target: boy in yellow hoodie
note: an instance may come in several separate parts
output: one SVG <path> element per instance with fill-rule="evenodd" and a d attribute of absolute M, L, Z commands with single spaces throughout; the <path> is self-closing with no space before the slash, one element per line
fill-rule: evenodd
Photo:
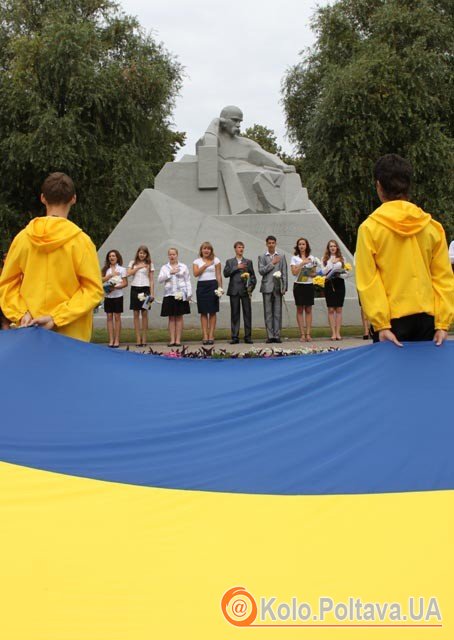
<path fill-rule="evenodd" d="M 449 262 L 447 244 L 443 227 L 428 214 L 408 200 L 412 174 L 412 168 L 409 162 L 396 154 L 388 154 L 378 159 L 374 170 L 377 192 L 382 205 L 371 214 L 359 227 L 356 252 L 356 278 L 362 306 L 374 329 L 374 341 L 390 341 L 399 346 L 403 346 L 401 341 L 433 340 L 438 347 L 445 339 L 454 315 L 454 278 Z"/>
<path fill-rule="evenodd" d="M 33 219 L 14 239 L 9 250 L 0 278 L 0 306 L 8 319 L 23 327 L 38 325 L 81 340 L 90 341 L 92 328 L 92 312 L 102 299 L 103 291 L 99 265 L 95 247 L 90 238 L 77 226 L 67 219 L 71 206 L 77 201 L 74 184 L 70 177 L 60 172 L 49 174 L 42 186 L 41 200 L 46 208 L 46 216 Z"/>

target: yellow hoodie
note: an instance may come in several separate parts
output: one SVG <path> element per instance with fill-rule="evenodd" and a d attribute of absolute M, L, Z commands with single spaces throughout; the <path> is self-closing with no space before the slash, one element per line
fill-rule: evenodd
<path fill-rule="evenodd" d="M 15 238 L 9 250 L 0 279 L 0 305 L 5 316 L 17 324 L 27 311 L 34 317 L 48 315 L 52 316 L 58 332 L 71 337 L 87 341 L 91 339 L 92 321 L 92 311 L 99 303 L 103 296 L 103 291 L 99 265 L 95 247 L 90 238 L 77 226 L 66 218 L 49 216 L 35 218 Z"/>
<path fill-rule="evenodd" d="M 384 203 L 369 216 L 359 227 L 356 252 L 356 272 L 357 286 L 365 313 L 376 330 L 390 328 L 392 319 L 424 312 L 435 317 L 435 328 L 448 330 L 454 315 L 454 278 L 450 264 L 444 230 L 442 226 L 424 211 L 408 201 L 397 200 Z"/>

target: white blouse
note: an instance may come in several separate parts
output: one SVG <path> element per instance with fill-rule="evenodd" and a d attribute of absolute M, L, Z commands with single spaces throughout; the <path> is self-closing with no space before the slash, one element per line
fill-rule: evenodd
<path fill-rule="evenodd" d="M 343 269 L 342 261 L 338 258 L 332 255 L 328 260 L 326 266 L 322 266 L 322 271 L 325 276 L 336 277 L 335 274 Z"/>
<path fill-rule="evenodd" d="M 158 283 L 165 283 L 164 297 L 173 296 L 178 292 L 183 292 L 184 299 L 188 299 L 192 294 L 192 287 L 188 268 L 185 264 L 178 262 L 178 272 L 174 274 L 171 273 L 172 266 L 168 263 L 162 266 L 158 278 Z"/>
<path fill-rule="evenodd" d="M 113 271 L 111 267 L 109 267 L 106 272 L 106 276 L 112 275 L 114 270 L 118 273 L 113 274 L 119 276 L 122 278 L 126 278 L 127 272 L 126 268 L 118 265 L 116 265 Z M 123 292 L 124 288 L 119 289 L 114 289 L 108 294 L 104 297 L 111 298 L 116 298 L 123 297 Z"/>
<path fill-rule="evenodd" d="M 203 281 L 216 280 L 216 276 L 215 267 L 216 265 L 220 264 L 220 260 L 215 256 L 213 264 L 208 267 L 204 271 L 198 278 L 199 281 Z M 195 260 L 194 259 L 193 264 L 197 265 L 200 269 L 205 263 L 202 258 L 199 258 Z"/>
<path fill-rule="evenodd" d="M 309 255 L 308 257 L 310 261 L 309 263 L 306 263 L 305 267 L 320 267 L 320 262 L 315 256 Z M 306 279 L 298 281 L 300 274 L 298 273 L 295 277 L 295 284 L 312 284 L 314 278 L 306 276 L 308 277 L 302 276 Z M 303 259 L 299 256 L 293 256 L 290 264 L 294 266 L 298 266 L 302 263 Z"/>
<path fill-rule="evenodd" d="M 454 265 L 454 241 L 452 241 L 449 246 L 449 256 L 451 264 Z"/>
<path fill-rule="evenodd" d="M 155 268 L 152 262 L 148 268 L 144 267 L 135 272 L 131 282 L 131 286 L 142 287 L 150 287 L 150 272 L 154 272 Z M 128 269 L 134 268 L 134 261 L 131 261 L 128 265 Z"/>

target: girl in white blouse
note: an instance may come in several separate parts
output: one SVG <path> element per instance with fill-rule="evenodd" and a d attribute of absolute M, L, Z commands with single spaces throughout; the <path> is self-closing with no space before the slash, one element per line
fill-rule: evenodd
<path fill-rule="evenodd" d="M 129 263 L 128 268 L 127 275 L 132 277 L 130 295 L 130 308 L 133 312 L 134 318 L 134 326 L 136 337 L 136 346 L 140 347 L 145 346 L 147 342 L 148 320 L 148 311 L 143 308 L 143 301 L 138 298 L 140 294 L 149 295 L 154 298 L 154 266 L 151 260 L 150 252 L 146 246 L 140 245 L 137 251 L 134 260 Z"/>
<path fill-rule="evenodd" d="M 120 344 L 121 320 L 121 315 L 123 311 L 123 293 L 122 289 L 127 286 L 127 270 L 122 266 L 123 262 L 122 257 L 118 250 L 115 249 L 108 252 L 106 258 L 105 263 L 101 271 L 102 275 L 102 282 L 107 284 L 111 278 L 116 277 L 121 281 L 109 287 L 109 292 L 105 294 L 104 307 L 107 318 L 107 326 L 109 341 L 108 346 L 112 348 L 118 348 Z"/>
<path fill-rule="evenodd" d="M 340 272 L 343 270 L 345 262 L 338 244 L 335 240 L 330 240 L 327 245 L 322 261 L 322 272 L 326 277 L 324 290 L 325 292 L 325 299 L 328 310 L 328 318 L 332 334 L 330 340 L 342 340 L 340 333 L 342 322 L 342 312 L 345 296 L 345 282 L 340 276 Z"/>
<path fill-rule="evenodd" d="M 169 248 L 168 253 L 169 262 L 162 266 L 158 277 L 158 281 L 165 284 L 164 296 L 161 311 L 161 317 L 168 317 L 169 341 L 168 346 L 175 347 L 181 346 L 181 339 L 183 328 L 183 315 L 190 313 L 190 308 L 189 304 L 192 294 L 192 288 L 188 269 L 186 265 L 178 261 L 178 250 L 175 248 Z"/>
<path fill-rule="evenodd" d="M 316 268 L 320 266 L 319 260 L 311 255 L 311 250 L 309 242 L 306 238 L 302 237 L 297 239 L 294 249 L 294 255 L 290 263 L 291 271 L 295 278 L 293 293 L 297 312 L 296 316 L 297 322 L 300 332 L 300 341 L 312 341 L 311 335 L 312 317 L 312 308 L 314 304 L 314 288 L 311 276 L 304 275 L 303 269 L 315 271 Z"/>
<path fill-rule="evenodd" d="M 213 247 L 210 242 L 205 242 L 200 245 L 199 257 L 193 263 L 193 275 L 198 278 L 197 291 L 197 304 L 201 319 L 202 339 L 204 345 L 214 345 L 214 334 L 216 326 L 216 315 L 219 310 L 219 298 L 215 292 L 218 288 L 222 288 L 221 264 L 219 259 L 215 256 Z"/>

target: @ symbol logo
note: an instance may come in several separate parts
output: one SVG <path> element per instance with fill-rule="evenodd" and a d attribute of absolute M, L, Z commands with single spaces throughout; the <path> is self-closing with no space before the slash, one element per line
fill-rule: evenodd
<path fill-rule="evenodd" d="M 243 587 L 235 587 L 228 590 L 223 596 L 221 602 L 221 608 L 224 616 L 229 623 L 235 626 L 242 627 L 250 626 L 255 620 L 257 616 L 257 605 L 253 596 Z"/>

